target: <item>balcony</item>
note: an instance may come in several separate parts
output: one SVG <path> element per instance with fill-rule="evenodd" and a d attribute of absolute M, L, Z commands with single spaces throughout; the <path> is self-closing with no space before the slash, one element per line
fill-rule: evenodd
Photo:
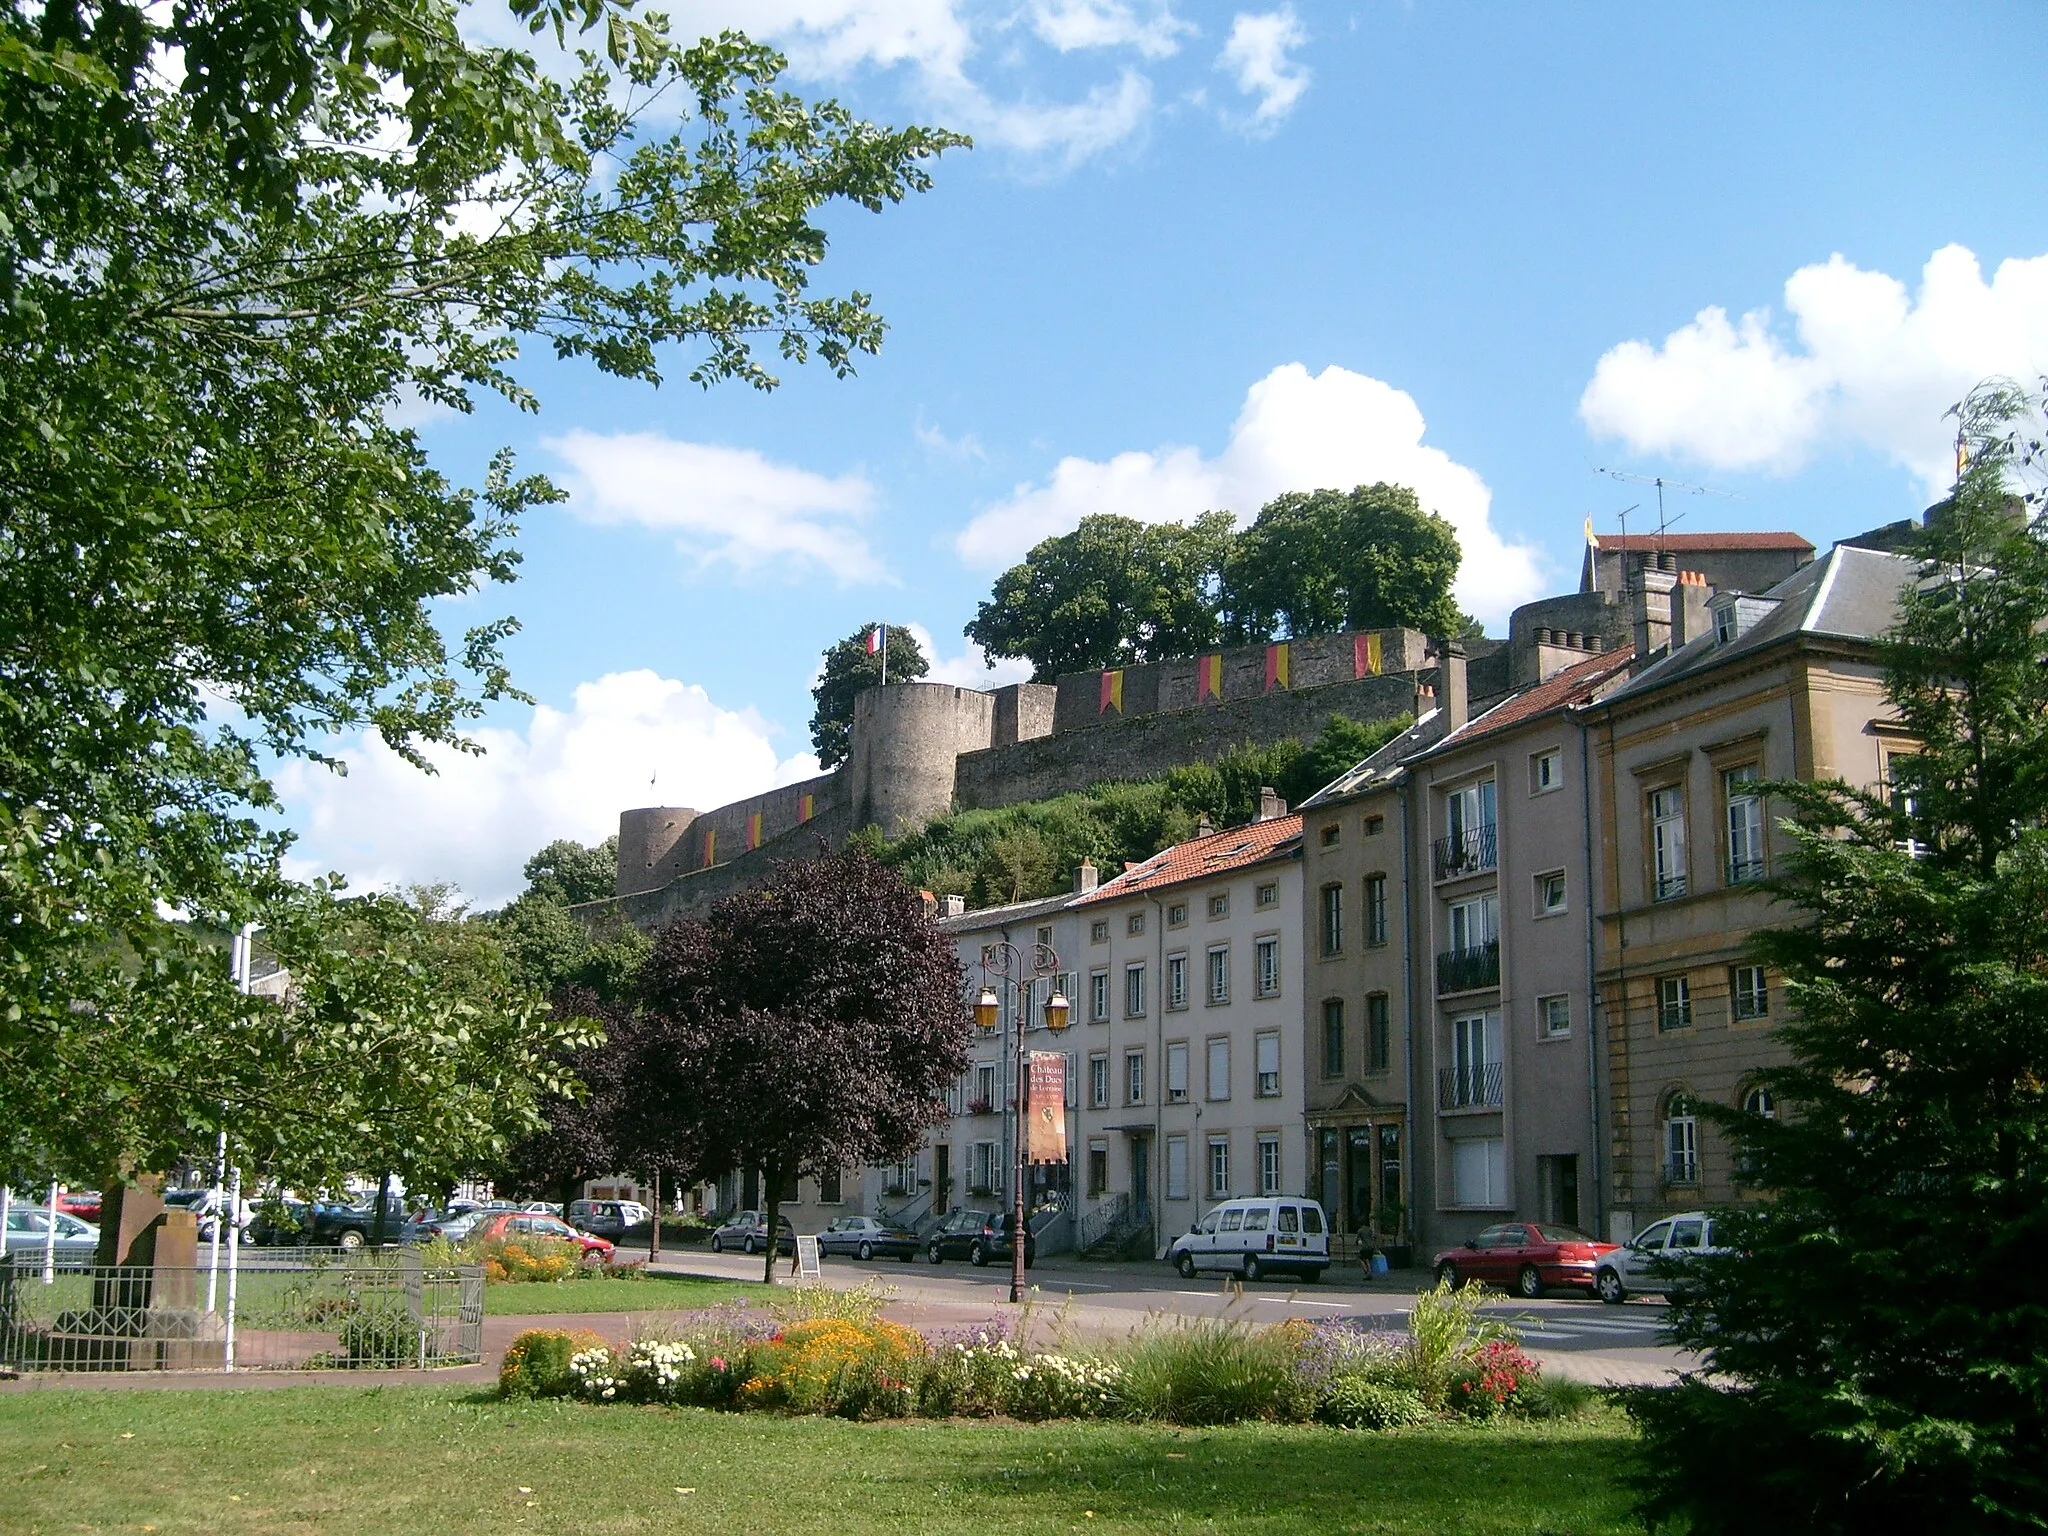
<path fill-rule="evenodd" d="M 1497 865 L 1496 826 L 1490 823 L 1436 840 L 1432 846 L 1435 879 L 1440 881 L 1493 870 Z"/>
<path fill-rule="evenodd" d="M 1727 884 L 1733 886 L 1764 879 L 1766 872 L 1763 858 L 1741 858 L 1731 857 L 1727 866 Z"/>
<path fill-rule="evenodd" d="M 1438 1075 L 1438 1107 L 1440 1112 L 1447 1111 L 1501 1108 L 1503 1101 L 1504 1077 L 1502 1063 L 1492 1062 L 1440 1068 Z"/>
<path fill-rule="evenodd" d="M 1480 946 L 1441 952 L 1436 957 L 1437 992 L 1441 994 L 1473 990 L 1498 985 L 1500 972 L 1499 959 L 1499 945 L 1497 939 Z"/>

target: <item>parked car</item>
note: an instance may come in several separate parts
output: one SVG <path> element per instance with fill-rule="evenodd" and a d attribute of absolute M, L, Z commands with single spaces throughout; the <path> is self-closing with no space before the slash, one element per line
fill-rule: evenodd
<path fill-rule="evenodd" d="M 214 1191 L 208 1186 L 194 1189 L 171 1190 L 164 1193 L 163 1200 L 167 1208 L 184 1208 L 192 1211 L 198 1221 L 198 1234 L 202 1242 L 212 1242 L 218 1211 L 226 1202 L 224 1192 L 217 1201 Z M 240 1240 L 245 1246 L 256 1241 L 252 1228 L 255 1217 L 253 1207 L 244 1199 L 240 1204 L 239 1220 L 234 1224 L 240 1234 Z"/>
<path fill-rule="evenodd" d="M 609 1263 L 614 1253 L 614 1246 L 609 1240 L 579 1232 L 557 1216 L 528 1211 L 500 1211 L 488 1213 L 469 1230 L 468 1236 L 474 1240 L 537 1238 L 574 1242 L 581 1248 L 583 1261 L 587 1263 Z"/>
<path fill-rule="evenodd" d="M 817 1235 L 821 1254 L 851 1254 L 863 1260 L 871 1259 L 877 1255 L 893 1256 L 906 1263 L 920 1247 L 918 1234 L 909 1228 L 871 1216 L 846 1216 L 833 1221 Z"/>
<path fill-rule="evenodd" d="M 71 1190 L 60 1193 L 57 1200 L 57 1209 L 83 1222 L 96 1225 L 100 1222 L 103 1210 L 103 1197 L 101 1192 L 96 1190 Z"/>
<path fill-rule="evenodd" d="M 1593 1289 L 1598 1260 L 1616 1247 L 1571 1227 L 1548 1222 L 1511 1222 L 1487 1227 L 1463 1246 L 1438 1253 L 1433 1262 L 1437 1281 L 1458 1285 L 1483 1282 L 1509 1289 L 1527 1299 L 1538 1299 L 1547 1288 Z"/>
<path fill-rule="evenodd" d="M 710 1251 L 723 1252 L 727 1247 L 738 1246 L 745 1254 L 755 1254 L 767 1245 L 766 1213 L 754 1210 L 743 1210 L 736 1213 L 713 1231 L 709 1240 Z M 795 1253 L 795 1233 L 788 1217 L 778 1214 L 777 1250 L 785 1257 Z"/>
<path fill-rule="evenodd" d="M 1015 1213 L 963 1208 L 954 1210 L 925 1233 L 925 1254 L 931 1264 L 938 1265 L 947 1257 L 964 1257 L 973 1265 L 982 1266 L 994 1259 L 1009 1260 L 1011 1256 L 1010 1235 Z M 1025 1241 L 1025 1264 L 1027 1268 L 1035 1264 L 1036 1240 L 1027 1223 Z"/>
<path fill-rule="evenodd" d="M 1658 1221 L 1620 1246 L 1602 1255 L 1595 1270 L 1594 1290 L 1603 1302 L 1619 1304 L 1631 1293 L 1667 1294 L 1682 1285 L 1687 1262 L 1700 1256 L 1724 1254 L 1730 1250 L 1716 1244 L 1712 1216 L 1705 1211 L 1692 1211 Z"/>
<path fill-rule="evenodd" d="M 328 1246 L 350 1249 L 359 1248 L 369 1241 L 377 1229 L 376 1202 L 373 1198 L 364 1204 L 348 1204 L 316 1201 L 306 1207 L 302 1218 L 302 1241 L 311 1246 Z M 417 1241 L 421 1235 L 419 1227 L 410 1220 L 402 1199 L 392 1195 L 384 1207 L 383 1242 L 394 1243 Z"/>
<path fill-rule="evenodd" d="M 651 1225 L 652 1214 L 648 1207 L 636 1201 L 580 1199 L 569 1203 L 565 1215 L 567 1222 L 579 1230 L 617 1240 L 633 1229 Z"/>
<path fill-rule="evenodd" d="M 422 1239 L 444 1237 L 451 1242 L 459 1243 L 466 1239 L 477 1225 L 493 1215 L 504 1214 L 502 1210 L 485 1207 L 472 1207 L 465 1210 L 446 1211 L 429 1215 L 416 1224 Z"/>
<path fill-rule="evenodd" d="M 273 1246 L 300 1244 L 305 1241 L 305 1227 L 309 1208 L 305 1202 L 288 1199 L 276 1199 L 257 1205 L 250 1229 L 250 1238 L 255 1244 Z"/>
<path fill-rule="evenodd" d="M 1313 1283 L 1329 1265 L 1328 1223 L 1318 1202 L 1282 1197 L 1263 1197 L 1226 1202 L 1215 1207 L 1170 1245 L 1166 1257 L 1186 1279 L 1203 1270 L 1235 1271 L 1251 1282 L 1273 1273 L 1294 1273 Z"/>
<path fill-rule="evenodd" d="M 39 1261 L 50 1241 L 51 1221 L 55 1222 L 54 1256 L 72 1267 L 91 1264 L 98 1248 L 99 1228 L 59 1210 L 54 1215 L 45 1207 L 26 1207 L 16 1204 L 8 1212 L 5 1237 L 5 1251 L 19 1261 Z"/>

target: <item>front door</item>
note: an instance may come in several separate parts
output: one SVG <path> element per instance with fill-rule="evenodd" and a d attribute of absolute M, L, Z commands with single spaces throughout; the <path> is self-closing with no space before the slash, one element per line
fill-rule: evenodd
<path fill-rule="evenodd" d="M 932 1205 L 933 1211 L 942 1213 L 949 1209 L 952 1180 L 950 1169 L 951 1148 L 949 1143 L 942 1142 L 935 1145 L 933 1151 L 933 1182 Z"/>
<path fill-rule="evenodd" d="M 1141 1216 L 1148 1215 L 1150 1210 L 1149 1186 L 1150 1182 L 1149 1162 L 1150 1144 L 1148 1137 L 1136 1136 L 1131 1140 L 1131 1176 L 1132 1184 L 1131 1197 L 1135 1212 Z"/>
<path fill-rule="evenodd" d="M 1372 1213 L 1373 1171 L 1373 1132 L 1370 1126 L 1355 1126 L 1348 1130 L 1348 1165 L 1346 1198 L 1341 1219 L 1345 1230 L 1356 1232 L 1369 1226 Z"/>

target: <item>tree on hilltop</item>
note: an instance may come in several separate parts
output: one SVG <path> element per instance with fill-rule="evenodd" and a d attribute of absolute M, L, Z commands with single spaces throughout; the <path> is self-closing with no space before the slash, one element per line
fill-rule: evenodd
<path fill-rule="evenodd" d="M 1423 509 L 1415 493 L 1405 487 L 1379 483 L 1344 491 L 1291 492 L 1273 499 L 1235 539 L 1222 575 L 1222 601 L 1232 638 L 1248 641 L 1405 626 L 1436 636 L 1465 634 L 1468 624 L 1449 593 L 1462 557 L 1455 532 L 1444 518 Z"/>
<path fill-rule="evenodd" d="M 816 708 L 811 723 L 812 740 L 822 768 L 829 770 L 844 761 L 848 753 L 856 694 L 881 684 L 884 658 L 879 650 L 871 654 L 867 646 L 878 625 L 870 623 L 830 647 L 824 654 L 822 673 L 812 691 Z M 914 635 L 908 629 L 890 624 L 887 628 L 887 678 L 893 682 L 911 682 L 927 676 L 930 665 Z"/>

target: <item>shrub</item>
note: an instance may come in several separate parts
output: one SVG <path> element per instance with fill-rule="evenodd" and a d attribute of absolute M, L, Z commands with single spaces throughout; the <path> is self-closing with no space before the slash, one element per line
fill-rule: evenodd
<path fill-rule="evenodd" d="M 940 1336 L 934 1340 L 919 1383 L 918 1412 L 933 1417 L 992 1417 L 1015 1410 L 1021 1384 L 1016 1374 L 1023 1361 L 1022 1353 L 1009 1343 L 1004 1323 L 996 1322 L 983 1327 Z"/>
<path fill-rule="evenodd" d="M 1460 1412 L 1475 1418 L 1492 1418 L 1516 1405 L 1520 1392 L 1538 1377 L 1538 1366 L 1510 1339 L 1494 1338 L 1480 1345 L 1465 1361 L 1452 1380 L 1449 1401 Z"/>
<path fill-rule="evenodd" d="M 1566 1419 L 1590 1417 L 1606 1405 L 1608 1394 L 1598 1387 L 1572 1378 L 1539 1373 L 1533 1380 L 1525 1382 L 1516 1396 L 1515 1409 L 1526 1417 L 1537 1419 Z"/>
<path fill-rule="evenodd" d="M 1341 1383 L 1352 1381 L 1401 1386 L 1406 1380 L 1405 1345 L 1387 1334 L 1338 1322 L 1307 1323 L 1295 1321 L 1279 1325 L 1274 1331 L 1292 1346 L 1292 1380 L 1282 1405 L 1283 1416 L 1296 1420 L 1325 1417 L 1325 1405 Z"/>
<path fill-rule="evenodd" d="M 607 1346 L 601 1336 L 591 1332 L 554 1329 L 533 1329 L 519 1333 L 508 1347 L 501 1363 L 498 1390 L 507 1397 L 554 1397 L 570 1395 L 577 1389 L 577 1381 L 569 1366 L 573 1357 L 582 1352 Z"/>
<path fill-rule="evenodd" d="M 843 1290 L 821 1285 L 780 1288 L 763 1303 L 764 1309 L 786 1326 L 808 1321 L 838 1319 L 870 1324 L 878 1318 L 880 1310 L 895 1294 L 894 1288 L 876 1279 L 868 1279 L 853 1287 Z"/>
<path fill-rule="evenodd" d="M 357 1311 L 345 1319 L 338 1331 L 339 1354 L 350 1365 L 403 1365 L 416 1362 L 420 1352 L 419 1326 L 409 1311 L 401 1309 L 377 1308 Z"/>
<path fill-rule="evenodd" d="M 1317 1418 L 1322 1422 L 1345 1428 L 1381 1430 L 1424 1423 L 1435 1415 L 1413 1389 L 1363 1375 L 1350 1375 L 1337 1379 L 1318 1405 Z"/>
<path fill-rule="evenodd" d="M 583 1252 L 580 1245 L 565 1239 L 560 1240 L 541 1237 L 525 1237 L 516 1239 L 492 1238 L 473 1246 L 472 1253 L 483 1266 L 487 1282 L 552 1282 L 576 1278 L 583 1270 Z"/>
<path fill-rule="evenodd" d="M 913 1402 L 915 1373 L 927 1350 L 923 1339 L 911 1329 L 883 1320 L 862 1322 L 839 1318 L 823 1318 L 797 1323 L 754 1348 L 749 1363 L 750 1374 L 738 1392 L 738 1400 L 747 1407 L 776 1408 L 798 1413 L 839 1412 L 851 1417 L 895 1416 L 909 1412 Z"/>
<path fill-rule="evenodd" d="M 1125 1411 L 1136 1417 L 1193 1425 L 1213 1425 L 1279 1417 L 1283 1401 L 1290 1391 L 1294 1351 L 1284 1336 L 1226 1321 L 1202 1320 L 1181 1326 L 1156 1330 L 1135 1339 L 1123 1362 L 1122 1398 Z"/>
<path fill-rule="evenodd" d="M 1015 1385 L 1013 1410 L 1020 1418 L 1041 1419 L 1099 1417 L 1116 1412 L 1120 1405 L 1123 1380 L 1123 1368 L 1113 1363 L 1054 1353 L 1028 1355 L 1012 1372 Z"/>
<path fill-rule="evenodd" d="M 1434 1411 L 1449 1405 L 1452 1387 L 1482 1346 L 1500 1339 L 1512 1344 L 1519 1338 L 1511 1327 L 1478 1315 L 1489 1294 L 1481 1287 L 1455 1288 L 1445 1282 L 1417 1295 L 1410 1313 L 1409 1334 L 1404 1359 L 1406 1382 Z"/>

